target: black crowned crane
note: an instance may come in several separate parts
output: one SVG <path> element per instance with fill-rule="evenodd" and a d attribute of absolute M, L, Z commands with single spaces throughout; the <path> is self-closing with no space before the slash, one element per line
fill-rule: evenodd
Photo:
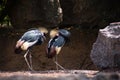
<path fill-rule="evenodd" d="M 48 58 L 53 58 L 54 63 L 56 64 L 56 67 L 58 71 L 58 67 L 60 67 L 62 69 L 65 70 L 60 64 L 58 64 L 58 62 L 57 62 L 57 55 L 60 53 L 62 47 L 64 46 L 64 44 L 67 42 L 70 36 L 70 32 L 64 29 L 60 29 L 60 30 L 51 30 L 51 32 L 50 32 L 50 37 L 51 39 L 50 39 L 47 47 L 47 56 Z M 54 57 L 54 58 L 53 57 Z"/>
<path fill-rule="evenodd" d="M 41 28 L 43 27 L 40 28 L 36 29 L 38 28 L 28 30 L 28 31 L 24 33 L 22 37 L 17 41 L 15 48 L 15 52 L 16 54 L 20 54 L 22 51 L 26 51 L 26 53 L 24 55 L 25 60 L 30 70 L 33 70 L 32 63 L 32 58 L 30 50 L 34 45 L 41 45 L 46 38 L 45 39 L 45 34 L 49 33 L 48 32 L 46 28 Z M 28 61 L 27 56 L 29 53 L 30 62 Z"/>

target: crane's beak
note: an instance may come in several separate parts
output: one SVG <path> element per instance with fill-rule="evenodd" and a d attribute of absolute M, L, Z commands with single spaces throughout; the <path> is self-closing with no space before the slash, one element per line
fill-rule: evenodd
<path fill-rule="evenodd" d="M 46 34 L 44 32 L 42 36 L 45 41 L 46 39 Z"/>
<path fill-rule="evenodd" d="M 47 37 L 43 36 L 43 39 L 46 40 L 46 38 Z"/>

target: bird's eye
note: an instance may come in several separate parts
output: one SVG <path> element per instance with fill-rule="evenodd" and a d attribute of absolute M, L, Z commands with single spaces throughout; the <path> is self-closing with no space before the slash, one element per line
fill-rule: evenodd
<path fill-rule="evenodd" d="M 45 36 L 48 34 L 44 33 L 42 34 Z"/>

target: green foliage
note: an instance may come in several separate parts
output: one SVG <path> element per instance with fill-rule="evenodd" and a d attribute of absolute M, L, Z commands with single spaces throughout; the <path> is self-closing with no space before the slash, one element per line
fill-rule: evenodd
<path fill-rule="evenodd" d="M 0 0 L 0 11 L 2 11 L 5 7 L 7 0 Z"/>
<path fill-rule="evenodd" d="M 6 6 L 7 0 L 0 0 L 0 28 L 2 25 L 2 27 L 6 26 L 10 26 L 10 20 L 8 14 L 6 14 Z"/>

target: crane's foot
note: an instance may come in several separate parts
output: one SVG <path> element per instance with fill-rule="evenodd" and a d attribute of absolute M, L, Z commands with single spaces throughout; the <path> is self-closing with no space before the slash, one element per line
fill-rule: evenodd
<path fill-rule="evenodd" d="M 54 62 L 56 65 L 57 71 L 59 66 L 62 70 L 67 70 L 59 64 L 57 63 L 59 62 L 54 61 Z"/>
<path fill-rule="evenodd" d="M 31 72 L 32 71 L 36 71 L 32 68 L 29 68 Z"/>

